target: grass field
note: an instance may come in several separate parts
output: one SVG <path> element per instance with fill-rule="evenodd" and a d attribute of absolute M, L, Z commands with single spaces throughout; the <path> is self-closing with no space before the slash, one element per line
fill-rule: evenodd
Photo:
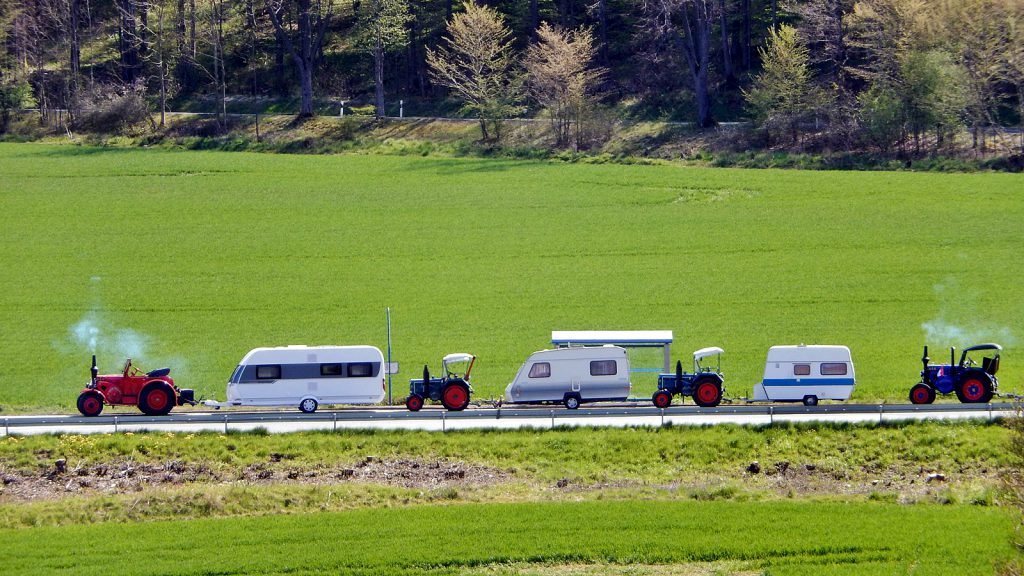
<path fill-rule="evenodd" d="M 0 403 L 4 411 L 73 410 L 77 390 L 88 376 L 89 353 L 96 349 L 103 371 L 116 369 L 129 354 L 146 366 L 170 365 L 179 383 L 209 397 L 224 398 L 224 382 L 243 353 L 259 345 L 385 342 L 384 307 L 393 309 L 395 354 L 404 371 L 396 381 L 396 397 L 404 397 L 406 381 L 450 351 L 470 351 L 481 357 L 474 384 L 481 398 L 498 396 L 528 352 L 547 347 L 552 329 L 674 329 L 676 357 L 710 344 L 726 348 L 727 395 L 749 395 L 770 344 L 837 343 L 851 346 L 857 367 L 859 400 L 901 401 L 917 378 L 921 344 L 930 343 L 937 358 L 944 346 L 996 340 L 1006 345 L 1002 389 L 1024 392 L 1020 342 L 1023 320 L 1024 177 L 1008 174 L 848 173 L 713 169 L 359 155 L 317 157 L 0 144 L 0 246 Z M 637 395 L 654 390 L 651 377 L 638 378 Z"/>
<path fill-rule="evenodd" d="M 402 509 L 135 524 L 127 531 L 122 523 L 1 531 L 0 571 L 6 574 L 225 574 L 543 574 L 567 574 L 566 566 L 575 566 L 578 574 L 643 574 L 644 567 L 663 567 L 665 574 L 741 573 L 790 574 L 907 574 L 952 575 L 989 574 L 1013 553 L 1007 537 L 1013 519 L 1002 510 L 957 506 L 900 506 L 888 504 L 831 504 L 696 502 L 592 502 L 581 503 L 427 506 Z"/>

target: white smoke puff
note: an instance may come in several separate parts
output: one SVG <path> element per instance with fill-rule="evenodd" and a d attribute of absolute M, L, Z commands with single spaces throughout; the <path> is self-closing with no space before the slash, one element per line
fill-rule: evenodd
<path fill-rule="evenodd" d="M 1014 346 L 1018 341 L 1010 328 L 984 319 L 983 315 L 974 303 L 980 298 L 976 291 L 961 288 L 958 281 L 951 277 L 933 287 L 940 302 L 940 310 L 937 317 L 921 324 L 927 342 L 943 345 L 953 345 L 962 347 L 987 342 L 994 342 L 1007 346 Z"/>

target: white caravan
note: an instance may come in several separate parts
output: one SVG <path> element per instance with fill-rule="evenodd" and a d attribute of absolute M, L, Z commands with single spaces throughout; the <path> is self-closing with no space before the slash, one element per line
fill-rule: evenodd
<path fill-rule="evenodd" d="M 320 404 L 373 404 L 381 402 L 385 397 L 385 367 L 383 353 L 374 346 L 315 346 L 294 345 L 283 347 L 255 348 L 245 355 L 233 373 L 227 385 L 227 402 L 207 404 L 218 406 L 297 406 L 302 412 L 313 413 Z"/>
<path fill-rule="evenodd" d="M 801 401 L 807 406 L 815 405 L 822 399 L 845 400 L 850 398 L 855 385 L 854 368 L 849 347 L 833 345 L 802 345 L 796 346 L 774 346 L 769 349 L 762 382 L 755 385 L 753 401 Z"/>
<path fill-rule="evenodd" d="M 521 367 L 505 391 L 504 400 L 509 403 L 563 403 L 567 408 L 576 409 L 583 402 L 615 400 L 626 400 L 631 390 L 629 361 L 624 348 L 613 346 L 595 347 L 574 347 L 545 350 L 534 352 Z"/>

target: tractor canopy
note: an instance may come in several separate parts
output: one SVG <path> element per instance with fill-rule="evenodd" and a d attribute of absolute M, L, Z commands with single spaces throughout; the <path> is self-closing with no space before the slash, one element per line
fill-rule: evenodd
<path fill-rule="evenodd" d="M 476 357 L 474 355 L 466 353 L 453 353 L 445 356 L 442 360 L 443 367 L 447 378 L 460 378 L 464 380 L 469 380 L 470 372 Z"/>
<path fill-rule="evenodd" d="M 1003 348 L 998 344 L 992 343 L 987 343 L 970 347 L 963 350 L 960 361 L 960 368 L 962 368 L 977 364 L 967 356 L 971 352 L 979 351 L 996 350 L 995 354 L 990 357 L 987 356 L 982 358 L 982 370 L 987 373 L 993 376 L 998 372 L 1000 356 L 999 353 Z"/>
<path fill-rule="evenodd" d="M 717 361 L 717 365 L 716 372 L 720 372 L 721 354 L 724 354 L 724 350 L 719 347 L 707 347 L 698 350 L 693 353 L 694 365 L 694 370 L 699 373 L 701 372 L 710 371 L 710 366 L 706 369 L 702 367 L 701 360 L 710 357 L 716 357 Z"/>

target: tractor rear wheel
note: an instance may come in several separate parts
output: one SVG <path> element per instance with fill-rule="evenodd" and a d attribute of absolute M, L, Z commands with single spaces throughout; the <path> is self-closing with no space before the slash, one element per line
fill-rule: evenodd
<path fill-rule="evenodd" d="M 168 414 L 175 404 L 175 396 L 168 386 L 164 384 L 152 384 L 145 387 L 140 395 L 139 408 L 144 414 L 152 416 L 160 416 Z"/>
<path fill-rule="evenodd" d="M 916 384 L 910 389 L 909 398 L 912 404 L 916 404 L 920 405 L 933 403 L 936 397 L 935 390 L 931 387 L 923 383 Z"/>
<path fill-rule="evenodd" d="M 417 394 L 412 394 L 407 397 L 406 403 L 405 403 L 408 410 L 414 412 L 418 412 L 423 406 L 424 402 L 424 398 Z"/>
<path fill-rule="evenodd" d="M 991 384 L 987 377 L 979 374 L 969 374 L 959 383 L 956 389 L 957 396 L 961 403 L 986 403 L 991 400 L 993 393 Z"/>
<path fill-rule="evenodd" d="M 444 407 L 451 411 L 460 411 L 465 409 L 469 403 L 469 392 L 467 388 L 460 384 L 450 384 L 443 390 L 441 400 Z"/>
<path fill-rule="evenodd" d="M 697 382 L 694 387 L 693 398 L 696 404 L 701 407 L 715 407 L 720 404 L 722 397 L 722 390 L 720 385 L 715 381 L 711 379 L 704 379 Z"/>
<path fill-rule="evenodd" d="M 78 409 L 83 416 L 90 417 L 98 416 L 102 412 L 103 406 L 103 401 L 102 397 L 98 392 L 92 391 L 88 391 L 80 394 L 77 401 L 77 405 Z"/>
<path fill-rule="evenodd" d="M 670 406 L 672 401 L 672 395 L 668 392 L 664 390 L 660 390 L 655 392 L 652 398 L 653 403 L 655 407 L 662 409 L 666 408 Z"/>

